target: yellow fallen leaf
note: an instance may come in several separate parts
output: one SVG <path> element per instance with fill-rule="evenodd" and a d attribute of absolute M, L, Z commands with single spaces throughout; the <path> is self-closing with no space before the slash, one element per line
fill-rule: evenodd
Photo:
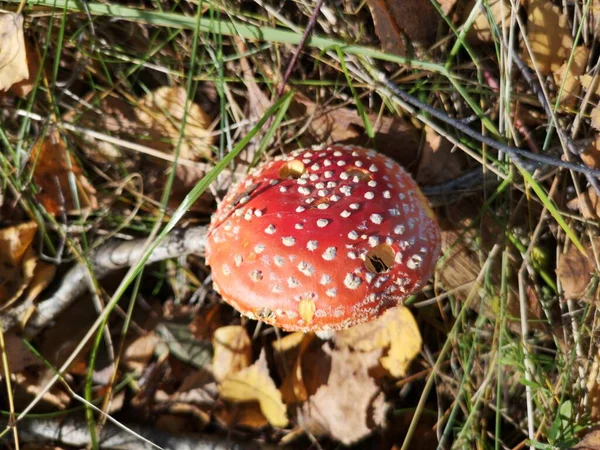
<path fill-rule="evenodd" d="M 527 5 L 527 37 L 531 48 L 532 56 L 525 50 L 525 59 L 533 67 L 532 58 L 534 59 L 540 72 L 545 75 L 558 71 L 563 63 L 568 58 L 573 45 L 573 40 L 568 24 L 566 15 L 562 14 L 560 8 L 545 0 L 528 0 Z"/>
<path fill-rule="evenodd" d="M 307 334 L 302 332 L 295 332 L 290 334 L 289 334 L 278 340 L 273 343 L 274 349 L 279 352 L 284 352 L 300 345 L 303 341 Z"/>
<path fill-rule="evenodd" d="M 194 160 L 211 157 L 211 144 L 215 141 L 211 133 L 211 119 L 202 109 L 199 105 L 191 101 L 187 101 L 187 91 L 180 87 L 163 86 L 148 94 L 142 99 L 136 112 L 138 119 L 149 128 L 158 131 L 174 148 L 178 141 L 186 107 L 188 107 L 180 150 L 180 156 L 185 159 Z"/>
<path fill-rule="evenodd" d="M 368 352 L 380 349 L 387 349 L 387 353 L 380 358 L 380 364 L 395 377 L 403 377 L 412 361 L 421 351 L 422 339 L 416 322 L 410 310 L 403 306 L 398 306 L 389 310 L 379 318 L 374 321 L 356 326 L 336 333 L 335 342 L 339 347 L 350 347 L 363 352 Z"/>
<path fill-rule="evenodd" d="M 127 368 L 136 372 L 137 373 L 141 373 L 147 366 L 154 353 L 154 351 L 159 342 L 159 337 L 154 333 L 148 333 L 138 337 L 128 344 L 125 349 L 123 355 L 123 362 Z"/>
<path fill-rule="evenodd" d="M 252 356 L 252 352 L 251 341 L 244 327 L 240 326 L 224 326 L 215 331 L 212 341 L 214 350 L 212 363 L 213 369 L 213 376 L 218 381 L 224 380 L 228 375 L 236 373 L 250 365 Z"/>
<path fill-rule="evenodd" d="M 561 96 L 560 103 L 564 106 L 571 107 L 575 104 L 581 88 L 580 76 L 584 73 L 588 61 L 589 53 L 589 49 L 584 46 L 579 46 L 574 51 L 573 59 L 567 71 L 568 59 L 554 75 L 558 87 L 562 86 L 564 80 L 564 85 Z"/>
<path fill-rule="evenodd" d="M 219 391 L 222 397 L 231 401 L 240 402 L 258 401 L 262 412 L 272 426 L 279 427 L 284 427 L 288 425 L 287 411 L 280 392 L 277 388 L 269 373 L 266 358 L 266 353 L 262 351 L 258 360 L 252 365 L 236 373 L 230 375 L 222 381 L 219 387 Z"/>
<path fill-rule="evenodd" d="M 29 77 L 23 29 L 23 16 L 19 14 L 9 13 L 0 13 L 0 91 L 5 91 L 15 84 Z"/>
<path fill-rule="evenodd" d="M 18 225 L 0 230 L 0 261 L 3 261 L 0 265 L 0 309 L 5 308 L 10 305 L 19 298 L 31 281 L 34 275 L 37 258 L 33 249 L 32 245 L 37 229 L 37 225 L 33 222 L 28 222 Z"/>
<path fill-rule="evenodd" d="M 490 24 L 490 14 L 494 24 L 500 28 L 504 25 L 506 27 L 510 26 L 511 6 L 510 0 L 491 0 L 486 7 L 489 8 L 487 15 L 479 7 L 479 13 L 467 35 L 467 39 L 472 43 L 483 43 L 494 42 L 493 33 Z M 463 18 L 463 23 L 471 13 L 472 9 L 475 5 L 475 1 L 473 1 L 464 9 Z"/>

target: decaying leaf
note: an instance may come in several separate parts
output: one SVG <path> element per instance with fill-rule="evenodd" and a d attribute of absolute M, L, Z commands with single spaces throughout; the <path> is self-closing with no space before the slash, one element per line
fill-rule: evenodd
<path fill-rule="evenodd" d="M 98 206 L 93 186 L 87 181 L 75 159 L 71 156 L 58 132 L 52 130 L 48 135 L 40 138 L 34 146 L 30 158 L 30 162 L 33 172 L 33 179 L 39 191 L 36 196 L 39 202 L 43 205 L 47 212 L 54 215 L 60 212 L 77 212 L 75 197 L 71 187 L 71 177 L 77 188 L 77 196 L 82 209 L 90 208 L 94 209 Z"/>
<path fill-rule="evenodd" d="M 595 270 L 593 255 L 591 248 L 588 254 L 584 255 L 574 246 L 570 246 L 566 253 L 560 255 L 556 271 L 566 298 L 575 299 L 580 299 L 584 297 Z M 600 245 L 600 240 L 597 240 L 596 245 Z"/>
<path fill-rule="evenodd" d="M 32 91 L 35 86 L 36 80 L 41 64 L 39 52 L 35 49 L 33 44 L 29 40 L 25 39 L 25 47 L 28 73 L 28 77 L 14 84 L 10 87 L 9 92 L 20 97 L 25 97 Z"/>
<path fill-rule="evenodd" d="M 280 389 L 284 402 L 289 405 L 296 404 L 306 401 L 310 395 L 314 394 L 319 386 L 325 383 L 329 375 L 330 365 L 329 356 L 322 352 L 318 341 L 313 334 L 303 334 L 301 342 L 297 340 L 299 334 L 293 333 L 285 338 L 293 337 L 286 342 L 282 339 L 283 343 L 280 347 L 279 352 L 288 352 L 293 349 L 296 352 L 290 352 L 292 359 L 287 362 L 284 372 L 285 374 Z"/>
<path fill-rule="evenodd" d="M 141 373 L 146 368 L 148 363 L 152 357 L 159 340 L 158 336 L 152 332 L 138 337 L 128 344 L 123 355 L 123 362 L 127 368 L 136 372 L 137 373 Z"/>
<path fill-rule="evenodd" d="M 591 168 L 596 169 L 600 168 L 600 137 L 597 133 L 592 143 L 583 150 L 580 154 L 582 160 L 587 166 Z M 600 126 L 600 110 L 596 108 L 592 111 L 592 127 Z M 593 125 L 596 120 L 597 124 Z"/>
<path fill-rule="evenodd" d="M 581 192 L 578 196 L 567 202 L 567 207 L 574 210 L 578 209 L 581 214 L 585 219 L 592 220 L 596 220 L 600 215 L 600 201 L 593 187 L 590 187 L 587 191 Z"/>
<path fill-rule="evenodd" d="M 19 14 L 0 12 L 0 91 L 5 91 L 15 84 L 29 77 L 23 29 L 23 16 Z"/>
<path fill-rule="evenodd" d="M 525 52 L 525 59 L 533 67 L 532 58 L 535 59 L 536 64 L 541 73 L 545 75 L 558 71 L 563 63 L 568 58 L 573 45 L 573 40 L 568 24 L 566 15 L 561 12 L 560 8 L 546 0 L 528 0 L 527 5 L 527 35 L 531 48 L 532 54 L 530 58 L 529 52 Z"/>
<path fill-rule="evenodd" d="M 252 353 L 251 341 L 244 327 L 240 326 L 226 326 L 220 328 L 215 331 L 212 342 L 214 350 L 212 365 L 214 378 L 218 381 L 222 381 L 228 376 L 248 367 L 251 363 Z"/>
<path fill-rule="evenodd" d="M 260 429 L 270 424 L 261 411 L 260 403 L 254 402 L 248 402 L 246 403 L 226 404 L 220 405 L 214 413 L 216 419 L 223 426 L 229 428 L 237 426 L 241 426 L 254 429 Z"/>
<path fill-rule="evenodd" d="M 584 46 L 578 46 L 575 50 L 571 64 L 567 69 L 568 61 L 565 61 L 558 71 L 554 74 L 557 85 L 562 86 L 564 80 L 564 85 L 560 101 L 563 106 L 573 107 L 575 104 L 581 88 L 581 83 L 579 78 L 585 71 L 589 56 L 589 49 Z"/>
<path fill-rule="evenodd" d="M 148 94 L 142 99 L 136 112 L 138 119 L 150 129 L 158 130 L 165 140 L 174 148 L 178 141 L 186 107 L 188 108 L 180 149 L 180 156 L 185 159 L 194 160 L 211 157 L 211 145 L 215 138 L 211 134 L 211 119 L 197 104 L 187 100 L 187 93 L 184 88 L 173 86 L 163 86 Z"/>
<path fill-rule="evenodd" d="M 405 377 L 409 365 L 421 350 L 422 340 L 418 326 L 410 310 L 402 305 L 388 310 L 379 318 L 371 322 L 362 324 L 336 333 L 335 340 L 337 346 L 344 347 L 351 347 L 357 351 L 369 352 L 380 349 L 386 351 L 380 359 L 380 364 L 394 377 Z"/>
<path fill-rule="evenodd" d="M 484 43 L 493 42 L 494 38 L 494 34 L 490 25 L 491 20 L 500 31 L 503 26 L 508 28 L 510 24 L 511 8 L 511 2 L 507 0 L 491 0 L 488 2 L 483 2 L 486 8 L 487 14 L 479 8 L 479 12 L 471 28 L 467 34 L 467 39 L 472 43 Z M 468 6 L 464 8 L 462 18 L 463 23 L 471 13 L 472 9 L 477 6 L 475 1 L 471 1 Z"/>
<path fill-rule="evenodd" d="M 585 435 L 583 439 L 577 444 L 571 450 L 600 450 L 600 430 L 594 430 Z"/>
<path fill-rule="evenodd" d="M 434 43 L 438 30 L 438 26 L 443 19 L 429 0 L 366 0 L 374 20 L 376 33 L 380 40 L 383 49 L 392 53 L 403 55 L 407 52 L 406 43 L 407 37 L 412 43 L 426 46 Z M 447 15 L 454 5 L 455 0 L 442 0 L 438 2 L 443 12 Z"/>
<path fill-rule="evenodd" d="M 37 225 L 33 222 L 28 222 L 18 225 L 0 230 L 0 309 L 5 308 L 10 305 L 20 297 L 33 279 L 37 262 L 37 257 L 32 245 L 37 229 Z"/>
<path fill-rule="evenodd" d="M 257 401 L 260 405 L 262 412 L 271 425 L 278 427 L 283 427 L 287 426 L 288 422 L 286 407 L 282 400 L 281 394 L 270 375 L 267 366 L 266 353 L 263 351 L 256 362 L 252 365 L 236 373 L 230 375 L 222 381 L 219 387 L 219 391 L 222 397 L 231 401 L 238 402 L 244 402 Z"/>
<path fill-rule="evenodd" d="M 7 354 L 8 365 L 10 373 L 17 373 L 22 371 L 26 368 L 33 365 L 42 365 L 43 363 L 40 359 L 33 354 L 29 348 L 23 343 L 23 339 L 19 337 L 11 331 L 10 333 L 5 333 L 4 338 L 6 356 Z M 0 359 L 0 370 L 2 370 L 3 363 Z M 0 372 L 0 377 L 3 377 L 3 372 Z"/>
<path fill-rule="evenodd" d="M 383 394 L 369 374 L 369 369 L 376 366 L 381 355 L 381 349 L 370 352 L 352 352 L 347 348 L 339 350 L 329 350 L 325 344 L 322 349 L 331 356 L 331 369 L 327 383 L 319 388 L 299 410 L 299 421 L 303 428 L 318 436 L 323 435 L 330 436 L 346 445 L 354 443 L 367 436 L 377 427 L 383 424 L 387 407 Z"/>
<path fill-rule="evenodd" d="M 452 143 L 445 138 L 441 136 L 434 130 L 427 126 L 425 129 L 425 140 L 422 151 L 416 178 L 418 183 L 422 185 L 436 184 L 440 184 L 455 178 L 463 174 L 463 166 L 464 158 L 462 152 L 454 152 L 454 147 Z"/>

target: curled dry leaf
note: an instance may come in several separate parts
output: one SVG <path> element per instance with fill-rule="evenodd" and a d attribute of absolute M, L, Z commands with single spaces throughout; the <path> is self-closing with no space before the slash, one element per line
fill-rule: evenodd
<path fill-rule="evenodd" d="M 322 349 L 331 356 L 331 369 L 327 383 L 321 386 L 298 411 L 298 419 L 303 428 L 317 436 L 324 435 L 330 436 L 346 445 L 354 443 L 367 436 L 377 427 L 383 425 L 387 406 L 383 394 L 369 374 L 369 369 L 377 366 L 381 353 L 381 349 L 370 352 L 352 352 L 347 348 L 339 350 L 329 350 L 325 344 Z"/>
<path fill-rule="evenodd" d="M 342 347 L 350 347 L 361 352 L 370 352 L 378 349 L 385 352 L 379 360 L 380 364 L 394 377 L 401 377 L 405 376 L 408 368 L 415 357 L 419 354 L 422 344 L 422 338 L 417 324 L 409 309 L 401 305 L 389 310 L 377 320 L 344 330 L 336 333 L 335 338 L 336 345 Z"/>
<path fill-rule="evenodd" d="M 236 373 L 250 365 L 252 357 L 252 352 L 251 341 L 244 327 L 240 326 L 225 326 L 216 330 L 212 339 L 214 351 L 212 363 L 213 369 L 213 376 L 218 381 L 222 381 L 230 375 Z"/>
<path fill-rule="evenodd" d="M 538 68 L 542 74 L 546 75 L 559 70 L 564 61 L 568 59 L 573 45 L 573 40 L 568 24 L 566 15 L 561 12 L 560 8 L 545 0 L 527 0 L 527 35 L 531 48 L 532 56 L 525 50 L 525 59 L 533 67 L 532 59 L 534 59 Z"/>
<path fill-rule="evenodd" d="M 566 298 L 575 299 L 580 299 L 585 296 L 588 287 L 593 275 L 595 268 L 593 253 L 590 248 L 587 254 L 583 254 L 572 244 L 566 252 L 560 255 L 556 271 Z M 596 239 L 595 245 L 600 249 L 600 239 Z"/>
<path fill-rule="evenodd" d="M 185 89 L 177 86 L 163 86 L 148 94 L 142 99 L 136 112 L 138 119 L 150 129 L 157 130 L 170 144 L 173 150 L 181 135 L 180 157 L 194 161 L 200 158 L 209 158 L 211 154 L 211 148 L 214 138 L 211 134 L 211 119 L 196 103 L 187 100 L 187 93 Z M 185 120 L 185 127 L 182 134 L 181 129 L 186 108 L 188 108 Z"/>
<path fill-rule="evenodd" d="M 600 136 L 596 134 L 592 143 L 583 150 L 580 154 L 582 160 L 587 166 L 591 168 L 596 169 L 600 168 Z M 592 126 L 596 127 L 600 125 L 600 109 L 596 108 L 592 112 Z M 594 112 L 597 111 L 595 119 L 594 117 Z M 594 126 L 594 121 L 599 122 Z"/>
<path fill-rule="evenodd" d="M 37 200 L 43 205 L 47 212 L 53 215 L 62 212 L 77 212 L 74 192 L 71 189 L 71 177 L 73 177 L 77 188 L 77 196 L 82 209 L 90 208 L 94 209 L 98 206 L 95 194 L 95 190 L 85 177 L 77 162 L 70 154 L 64 142 L 57 131 L 52 131 L 46 136 L 42 136 L 34 145 L 29 162 L 33 171 L 33 179 L 39 190 L 36 196 Z"/>
<path fill-rule="evenodd" d="M 215 417 L 220 424 L 225 427 L 230 428 L 237 426 L 241 426 L 254 429 L 260 429 L 270 424 L 261 411 L 260 404 L 256 402 L 248 402 L 250 403 L 226 404 L 220 405 L 214 412 Z"/>
<path fill-rule="evenodd" d="M 254 364 L 236 373 L 230 375 L 222 381 L 219 387 L 221 397 L 234 402 L 246 402 L 257 401 L 260 405 L 261 411 L 270 424 L 276 427 L 284 427 L 288 425 L 288 418 L 285 404 L 283 403 L 281 394 L 270 375 L 267 364 L 266 355 L 263 349 L 258 359 Z"/>
<path fill-rule="evenodd" d="M 9 13 L 0 13 L 0 91 L 5 91 L 15 84 L 29 77 L 23 29 L 23 16 L 19 14 Z"/>

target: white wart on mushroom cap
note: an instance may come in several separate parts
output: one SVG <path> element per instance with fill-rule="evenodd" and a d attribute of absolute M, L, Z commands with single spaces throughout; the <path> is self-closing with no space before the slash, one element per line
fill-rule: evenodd
<path fill-rule="evenodd" d="M 212 267 L 214 284 L 224 299 L 246 316 L 262 320 L 288 330 L 308 331 L 346 328 L 375 318 L 407 296 L 420 289 L 433 272 L 440 250 L 440 230 L 426 199 L 408 173 L 390 158 L 362 147 L 333 145 L 325 148 L 302 149 L 264 164 L 232 189 L 213 215 L 207 241 L 207 261 Z"/>

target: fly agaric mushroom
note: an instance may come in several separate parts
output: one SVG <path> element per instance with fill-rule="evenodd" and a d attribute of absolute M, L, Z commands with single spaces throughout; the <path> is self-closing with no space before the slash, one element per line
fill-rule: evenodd
<path fill-rule="evenodd" d="M 265 163 L 231 189 L 214 214 L 208 233 L 206 253 L 208 263 L 212 268 L 214 286 L 224 299 L 244 315 L 270 323 L 286 330 L 321 331 L 346 328 L 375 318 L 407 296 L 420 289 L 432 274 L 440 252 L 440 230 L 427 200 L 409 174 L 390 158 L 362 147 L 334 145 L 300 150 Z"/>

